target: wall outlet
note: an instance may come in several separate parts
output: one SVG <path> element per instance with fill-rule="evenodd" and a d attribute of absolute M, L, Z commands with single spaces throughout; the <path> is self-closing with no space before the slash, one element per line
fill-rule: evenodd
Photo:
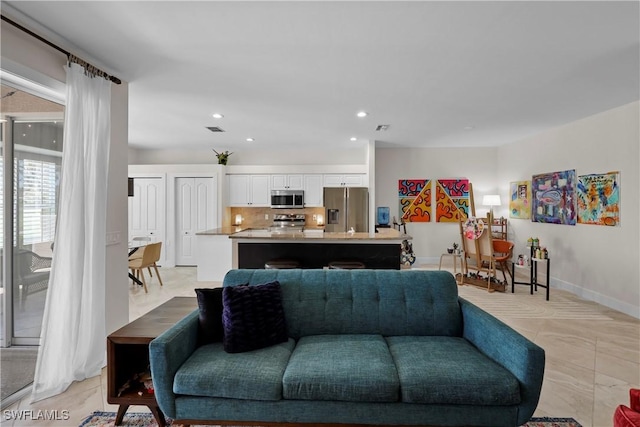
<path fill-rule="evenodd" d="M 269 214 L 265 214 L 264 219 L 267 220 L 269 219 Z"/>

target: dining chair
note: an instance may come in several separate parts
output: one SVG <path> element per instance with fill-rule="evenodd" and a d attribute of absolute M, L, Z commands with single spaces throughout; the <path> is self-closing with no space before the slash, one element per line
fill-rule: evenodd
<path fill-rule="evenodd" d="M 136 243 L 136 246 L 142 246 L 147 243 L 151 243 L 151 237 L 147 236 L 136 236 L 131 239 L 133 241 L 132 242 Z M 143 257 L 142 256 L 142 251 L 140 250 L 136 250 L 127 258 L 130 260 Z"/>
<path fill-rule="evenodd" d="M 513 253 L 514 243 L 506 240 L 498 239 L 492 239 L 493 247 L 493 256 L 496 264 L 502 272 L 505 282 L 507 281 L 505 271 L 511 278 L 511 272 L 510 267 L 507 263 L 512 259 Z"/>
<path fill-rule="evenodd" d="M 145 293 L 148 293 L 148 290 L 143 270 L 146 268 L 150 270 L 150 267 L 154 267 L 157 276 L 161 286 L 163 286 L 157 267 L 156 262 L 159 258 L 162 242 L 147 245 L 139 249 L 137 252 L 141 252 L 141 257 L 129 260 L 129 268 L 133 274 L 142 281 Z"/>
<path fill-rule="evenodd" d="M 159 261 L 161 254 L 161 248 L 162 242 L 159 242 L 148 246 L 152 246 L 151 250 L 153 251 L 153 264 L 147 267 L 149 273 L 153 278 L 153 275 L 151 271 L 151 267 L 153 267 L 156 273 L 158 279 L 162 287 L 162 281 L 160 277 L 157 265 L 158 260 Z"/>

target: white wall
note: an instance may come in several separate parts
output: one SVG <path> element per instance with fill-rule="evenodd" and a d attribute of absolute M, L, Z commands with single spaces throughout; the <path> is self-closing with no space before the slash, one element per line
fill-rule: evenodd
<path fill-rule="evenodd" d="M 112 85 L 112 119 L 108 197 L 107 232 L 120 232 L 122 237 L 120 243 L 107 247 L 106 262 L 107 279 L 105 293 L 106 317 L 106 330 L 108 334 L 128 322 L 129 310 L 127 271 L 127 210 L 127 182 L 126 178 L 128 131 L 128 93 L 127 82 L 118 87 Z M 65 72 L 66 56 L 7 24 L 2 23 L 2 58 L 36 71 L 61 82 L 66 81 Z M 91 61 L 91 58 L 85 57 L 83 59 Z"/>
<path fill-rule="evenodd" d="M 312 165 L 335 164 L 367 164 L 367 146 L 363 145 L 355 148 L 342 149 L 338 152 L 326 150 L 322 147 L 293 150 L 268 150 L 258 149 L 248 145 L 229 150 L 234 153 L 229 157 L 228 165 Z M 217 159 L 213 150 L 149 150 L 130 148 L 129 153 L 129 163 L 138 165 L 147 164 L 199 164 L 209 160 L 211 164 L 217 164 Z"/>
<path fill-rule="evenodd" d="M 550 252 L 552 285 L 569 290 L 576 294 L 640 318 L 640 220 L 639 171 L 640 167 L 639 102 L 631 104 L 598 114 L 500 148 L 498 152 L 498 179 L 501 197 L 508 201 L 509 181 L 530 180 L 533 174 L 571 169 L 575 169 L 577 175 L 620 170 L 621 192 L 621 226 L 612 227 L 578 224 L 574 226 L 534 223 L 529 220 L 509 219 L 510 238 L 516 241 L 516 251 L 524 252 L 527 237 L 537 237 Z M 502 212 L 506 217 L 508 213 L 506 203 Z"/>
<path fill-rule="evenodd" d="M 509 239 L 516 243 L 515 253 L 527 253 L 526 243 L 527 237 L 538 237 L 542 245 L 548 248 L 551 260 L 551 299 L 555 288 L 564 289 L 640 319 L 640 162 L 639 103 L 635 102 L 498 148 L 462 149 L 376 149 L 376 206 L 390 206 L 392 214 L 399 218 L 397 187 L 399 178 L 421 178 L 468 177 L 473 185 L 477 217 L 486 215 L 487 207 L 481 205 L 482 195 L 496 192 L 501 195 L 503 206 L 494 208 L 494 215 L 507 217 L 509 222 Z M 535 174 L 562 170 L 575 169 L 578 175 L 618 170 L 621 174 L 621 227 L 610 227 L 587 225 L 568 226 L 536 223 L 526 220 L 508 218 L 509 182 L 529 179 Z M 451 242 L 460 240 L 458 224 L 432 223 L 407 223 L 407 232 L 414 237 L 413 244 L 417 257 L 434 262 Z"/>
<path fill-rule="evenodd" d="M 400 221 L 398 189 L 398 181 L 402 179 L 432 179 L 432 192 L 435 192 L 435 180 L 441 178 L 450 178 L 461 177 L 468 178 L 472 184 L 475 198 L 476 216 L 485 216 L 488 208 L 481 205 L 482 195 L 496 192 L 498 159 L 496 148 L 467 149 L 463 148 L 404 149 L 392 148 L 377 148 L 375 153 L 376 159 L 375 184 L 376 192 L 376 206 L 390 206 L 390 215 Z M 413 248 L 416 256 L 424 261 L 434 262 L 453 242 L 460 242 L 459 223 L 435 223 L 435 206 L 432 206 L 432 223 L 407 223 L 407 231 L 413 238 Z"/>

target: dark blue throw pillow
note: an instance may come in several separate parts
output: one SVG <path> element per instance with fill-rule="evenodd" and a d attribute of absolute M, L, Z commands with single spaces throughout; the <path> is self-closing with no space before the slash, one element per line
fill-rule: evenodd
<path fill-rule="evenodd" d="M 223 337 L 222 310 L 223 310 L 222 297 L 222 288 L 201 288 L 195 289 L 199 310 L 198 344 L 201 345 L 222 341 Z"/>
<path fill-rule="evenodd" d="M 280 283 L 276 281 L 260 285 L 242 285 L 223 288 L 223 306 L 224 350 L 229 353 L 237 353 L 259 349 L 287 341 L 288 337 L 282 302 Z"/>

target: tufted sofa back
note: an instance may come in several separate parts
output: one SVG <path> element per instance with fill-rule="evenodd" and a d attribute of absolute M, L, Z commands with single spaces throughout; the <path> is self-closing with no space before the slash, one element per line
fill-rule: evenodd
<path fill-rule="evenodd" d="M 284 310 L 289 335 L 296 339 L 303 336 L 326 334 L 380 334 L 386 336 L 419 335 L 424 336 L 462 336 L 462 317 L 458 299 L 457 283 L 450 273 L 441 271 L 399 270 L 334 270 L 310 269 L 280 270 L 239 269 L 228 271 L 222 286 L 234 286 L 242 284 L 257 285 L 277 280 L 281 284 Z"/>

